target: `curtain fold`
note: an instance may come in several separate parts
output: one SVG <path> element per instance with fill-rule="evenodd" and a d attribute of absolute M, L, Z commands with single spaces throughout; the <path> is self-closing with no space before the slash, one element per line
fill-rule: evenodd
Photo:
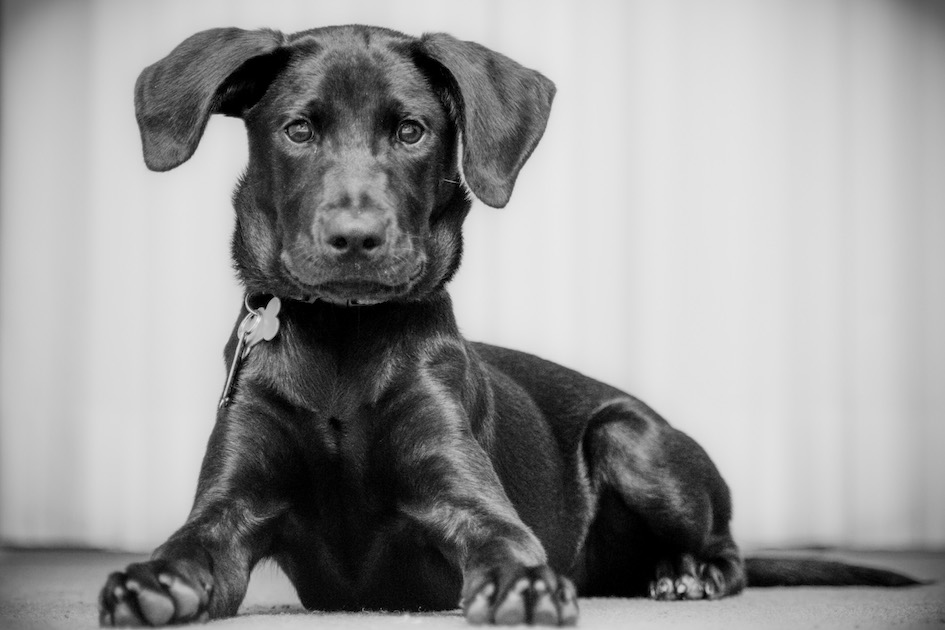
<path fill-rule="evenodd" d="M 734 492 L 736 537 L 750 546 L 808 544 L 900 547 L 945 545 L 945 246 L 945 4 L 931 1 L 752 0 L 352 1 L 305 0 L 128 2 L 116 0 L 3 2 L 0 82 L 0 541 L 13 544 L 70 544 L 146 549 L 161 541 L 186 518 L 223 378 L 222 350 L 242 300 L 229 264 L 230 192 L 247 159 L 241 122 L 214 118 L 192 160 L 169 173 L 149 173 L 142 163 L 131 92 L 138 72 L 198 29 L 229 25 L 297 30 L 334 23 L 365 22 L 413 33 L 444 31 L 494 48 L 554 79 L 559 89 L 546 136 L 521 174 L 509 207 L 498 211 L 476 204 L 467 223 L 465 262 L 451 288 L 461 328 L 468 337 L 529 351 L 586 372 L 638 395 L 707 448 Z"/>

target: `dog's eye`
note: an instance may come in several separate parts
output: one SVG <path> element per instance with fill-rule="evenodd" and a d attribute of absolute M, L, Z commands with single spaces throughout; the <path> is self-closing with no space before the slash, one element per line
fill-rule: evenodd
<path fill-rule="evenodd" d="M 399 141 L 406 144 L 414 144 L 420 141 L 424 134 L 424 129 L 418 122 L 407 120 L 400 123 L 396 134 Z"/>
<path fill-rule="evenodd" d="M 314 136 L 314 131 L 311 124 L 305 120 L 296 120 L 285 127 L 285 132 L 289 139 L 296 143 L 302 143 L 309 142 Z"/>

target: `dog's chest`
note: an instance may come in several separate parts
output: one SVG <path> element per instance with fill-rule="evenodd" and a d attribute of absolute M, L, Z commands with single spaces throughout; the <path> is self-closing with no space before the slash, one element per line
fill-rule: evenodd
<path fill-rule="evenodd" d="M 302 473 L 288 480 L 290 487 L 290 516 L 287 534 L 306 546 L 324 548 L 342 566 L 352 567 L 367 561 L 380 536 L 398 525 L 397 486 L 378 434 L 378 425 L 382 423 L 375 409 L 359 400 L 355 392 L 325 393 L 316 410 L 295 411 L 288 419 L 297 460 L 293 468 Z"/>
<path fill-rule="evenodd" d="M 310 514 L 321 513 L 324 517 L 341 514 L 358 521 L 364 520 L 365 513 L 381 510 L 395 496 L 386 464 L 390 461 L 389 453 L 385 453 L 385 434 L 390 422 L 389 414 L 376 399 L 371 367 L 351 365 L 328 353 L 297 353 L 290 355 L 263 357 L 253 368 L 250 394 L 267 401 L 274 409 L 277 421 L 295 461 L 292 468 L 303 471 L 293 481 L 293 503 L 301 507 L 312 506 Z"/>
<path fill-rule="evenodd" d="M 352 598 L 351 606 L 359 607 L 375 598 L 378 607 L 392 607 L 397 600 L 386 601 L 392 581 L 402 581 L 405 572 L 421 575 L 434 571 L 443 576 L 434 584 L 451 586 L 446 593 L 441 594 L 439 585 L 417 605 L 423 607 L 456 601 L 456 576 L 438 550 L 400 509 L 400 489 L 377 425 L 383 422 L 371 407 L 354 405 L 340 399 L 325 407 L 326 414 L 312 413 L 305 419 L 304 439 L 307 444 L 303 455 L 306 474 L 295 482 L 293 499 L 276 544 L 283 562 L 293 566 L 300 594 L 316 607 L 322 607 Z M 410 597 L 432 587 L 425 580 L 409 589 Z M 325 592 L 325 587 L 308 588 L 326 583 L 334 585 L 330 594 Z"/>
<path fill-rule="evenodd" d="M 372 591 L 371 583 L 383 575 L 400 574 L 406 565 L 439 566 L 444 560 L 400 510 L 402 497 L 390 432 L 405 418 L 398 416 L 397 393 L 411 388 L 397 386 L 413 368 L 409 360 L 387 349 L 385 344 L 366 344 L 366 325 L 359 334 L 347 336 L 362 342 L 326 347 L 290 327 L 270 344 L 258 347 L 247 363 L 242 395 L 269 406 L 291 456 L 284 469 L 294 471 L 281 479 L 289 488 L 289 510 L 282 522 L 275 546 L 282 551 L 282 562 L 292 562 L 295 572 L 307 572 L 313 581 L 346 584 L 348 589 Z"/>

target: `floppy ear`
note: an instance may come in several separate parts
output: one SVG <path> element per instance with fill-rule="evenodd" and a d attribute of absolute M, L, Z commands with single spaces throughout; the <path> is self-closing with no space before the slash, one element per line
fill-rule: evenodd
<path fill-rule="evenodd" d="M 222 28 L 203 31 L 188 38 L 163 59 L 143 70 L 135 85 L 135 109 L 142 140 L 145 163 L 151 170 L 165 171 L 178 166 L 193 155 L 210 115 L 216 113 L 239 116 L 261 96 L 285 59 L 286 54 L 277 54 L 285 40 L 281 33 L 269 30 L 248 31 L 235 28 Z"/>
<path fill-rule="evenodd" d="M 518 173 L 544 133 L 555 91 L 555 85 L 544 76 L 476 43 L 461 41 L 445 34 L 436 33 L 423 36 L 420 41 L 421 52 L 442 66 L 448 74 L 448 90 L 457 110 L 456 114 L 463 141 L 463 171 L 468 185 L 477 198 L 490 206 L 498 208 L 505 206 L 509 199 Z"/>

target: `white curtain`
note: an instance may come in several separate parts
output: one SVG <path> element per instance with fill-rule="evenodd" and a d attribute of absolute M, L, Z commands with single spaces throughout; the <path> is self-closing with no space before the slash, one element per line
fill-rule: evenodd
<path fill-rule="evenodd" d="M 146 549 L 166 538 L 186 517 L 223 377 L 222 349 L 242 299 L 229 265 L 230 191 L 246 160 L 242 124 L 229 118 L 212 121 L 194 158 L 175 171 L 158 175 L 143 168 L 131 104 L 137 73 L 196 30 L 225 25 L 295 29 L 363 21 L 413 33 L 442 30 L 485 44 L 549 75 L 559 88 L 547 135 L 522 173 L 510 207 L 497 211 L 477 204 L 468 221 L 466 262 L 451 289 L 466 336 L 527 350 L 587 372 L 637 394 L 706 446 L 733 489 L 736 536 L 749 546 L 805 543 L 895 547 L 945 545 L 945 189 L 945 3 L 865 0 L 681 0 L 245 1 L 11 0 L 3 3 L 0 183 L 0 540 L 14 544 L 73 544 Z"/>

